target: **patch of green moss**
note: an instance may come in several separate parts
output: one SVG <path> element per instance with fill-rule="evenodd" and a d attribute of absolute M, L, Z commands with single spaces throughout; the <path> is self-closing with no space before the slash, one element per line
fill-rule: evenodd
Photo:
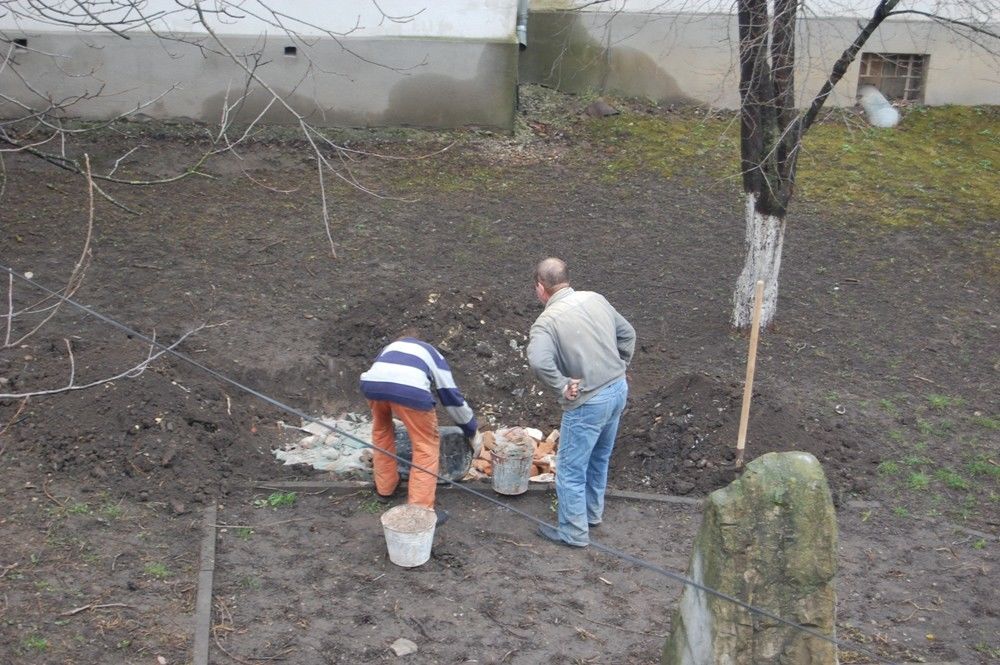
<path fill-rule="evenodd" d="M 476 191 L 504 190 L 512 187 L 509 170 L 505 170 L 498 166 L 448 163 L 429 163 L 425 160 L 405 162 L 397 169 L 391 179 L 391 188 L 396 196 L 420 196 L 435 193 L 446 193 Z"/>
<path fill-rule="evenodd" d="M 852 129 L 842 124 L 826 123 L 815 125 L 805 136 L 798 177 L 799 196 L 809 201 L 852 208 L 863 218 L 895 226 L 929 223 L 949 223 L 973 218 L 987 219 L 1000 209 L 1000 189 L 996 185 L 996 173 L 1000 163 L 1000 108 L 950 106 L 917 108 L 908 113 L 897 128 L 889 130 L 868 127 Z"/>
<path fill-rule="evenodd" d="M 703 177 L 711 172 L 713 179 L 731 177 L 735 180 L 739 173 L 739 146 L 738 125 L 730 120 L 681 117 L 644 116 L 629 113 L 589 122 L 587 127 L 592 139 L 612 149 L 611 157 L 606 164 L 604 178 L 613 180 L 624 174 L 637 169 L 652 171 L 667 177 Z"/>
<path fill-rule="evenodd" d="M 849 122 L 829 121 L 815 124 L 805 136 L 797 175 L 795 200 L 852 210 L 854 218 L 896 226 L 930 223 L 958 223 L 972 219 L 991 219 L 1000 207 L 1000 188 L 996 187 L 996 173 L 1000 163 L 1000 107 L 919 107 L 909 112 L 898 128 L 886 130 L 860 125 L 856 115 L 838 114 Z M 609 157 L 605 166 L 604 179 L 615 180 L 624 173 L 638 169 L 652 171 L 667 177 L 739 181 L 739 125 L 735 117 L 652 116 L 629 112 L 615 117 L 589 120 L 585 128 L 592 140 L 605 146 Z M 1000 245 L 987 251 L 1000 255 Z"/>

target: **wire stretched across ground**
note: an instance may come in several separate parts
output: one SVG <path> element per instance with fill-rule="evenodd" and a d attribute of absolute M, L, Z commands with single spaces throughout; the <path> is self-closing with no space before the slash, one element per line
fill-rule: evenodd
<path fill-rule="evenodd" d="M 417 469 L 434 476 L 444 483 L 518 515 L 537 525 L 555 526 L 498 499 L 466 485 L 449 479 L 384 450 L 380 449 L 350 433 L 325 422 L 225 375 L 201 363 L 175 348 L 155 340 L 116 320 L 43 285 L 15 271 L 6 265 L 0 264 L 0 269 L 38 289 L 133 337 L 141 340 L 207 373 L 215 378 L 263 401 L 285 412 L 321 426 L 364 447 L 393 458 L 398 462 L 404 462 Z M 679 573 L 672 571 L 613 547 L 591 540 L 590 546 L 623 561 L 631 563 L 740 607 L 755 615 L 767 618 L 843 649 L 849 649 L 869 657 L 880 663 L 895 664 L 864 647 L 829 636 L 809 627 L 802 625 L 693 580 Z"/>

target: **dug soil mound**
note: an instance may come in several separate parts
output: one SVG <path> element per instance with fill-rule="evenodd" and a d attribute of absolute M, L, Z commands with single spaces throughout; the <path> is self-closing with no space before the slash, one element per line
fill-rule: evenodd
<path fill-rule="evenodd" d="M 452 366 L 459 385 L 480 417 L 481 429 L 518 425 L 548 430 L 559 425 L 560 413 L 553 395 L 534 378 L 525 360 L 526 335 L 539 309 L 495 293 L 456 288 L 440 292 L 413 290 L 382 293 L 386 307 L 373 307 L 371 303 L 349 307 L 335 317 L 322 343 L 351 382 L 381 349 L 410 326 L 440 349 Z M 742 384 L 700 374 L 684 374 L 663 385 L 649 384 L 649 379 L 631 380 L 629 405 L 624 416 L 612 464 L 611 484 L 617 488 L 654 490 L 663 493 L 703 495 L 729 483 L 737 476 L 734 461 L 742 396 Z M 802 450 L 814 454 L 831 472 L 830 481 L 836 492 L 865 492 L 879 460 L 878 451 L 859 445 L 865 436 L 834 413 L 831 420 L 821 420 L 766 386 L 753 397 L 746 461 L 769 451 Z M 348 384 L 344 397 L 363 410 L 364 405 Z"/>
<path fill-rule="evenodd" d="M 546 393 L 528 369 L 526 357 L 527 333 L 540 308 L 526 307 L 524 303 L 489 291 L 455 288 L 441 291 L 410 289 L 401 292 L 386 290 L 373 301 L 351 307 L 334 317 L 323 341 L 324 348 L 345 375 L 344 400 L 362 408 L 364 404 L 357 390 L 357 376 L 366 369 L 381 348 L 409 329 L 438 348 L 451 365 L 457 384 L 474 408 L 482 428 L 494 429 L 500 426 L 523 425 L 546 427 L 559 422 L 558 408 L 552 395 Z"/>
<path fill-rule="evenodd" d="M 98 390 L 67 393 L 62 402 L 40 401 L 31 405 L 30 416 L 15 433 L 14 447 L 33 452 L 14 463 L 40 461 L 45 470 L 73 476 L 100 486 L 109 485 L 143 500 L 156 494 L 170 501 L 178 513 L 251 479 L 312 476 L 320 473 L 306 466 L 283 467 L 270 452 L 288 441 L 289 434 L 276 424 L 280 419 L 298 426 L 297 418 L 267 406 L 174 358 L 135 379 L 111 382 Z M 412 288 L 385 291 L 359 305 L 345 307 L 327 317 L 314 362 L 273 373 L 235 366 L 236 378 L 319 416 L 327 409 L 362 412 L 368 409 L 357 387 L 357 379 L 382 347 L 410 326 L 436 345 L 450 361 L 458 384 L 476 410 L 482 430 L 521 425 L 548 431 L 559 426 L 561 414 L 553 395 L 534 378 L 526 361 L 527 332 L 539 309 L 506 294 L 463 288 L 437 291 Z M 658 375 L 641 374 L 630 381 L 630 396 L 612 461 L 611 484 L 615 488 L 701 496 L 730 482 L 737 474 L 733 464 L 742 393 L 740 382 L 689 372 L 660 385 Z M 862 444 L 867 436 L 856 424 L 832 412 L 828 420 L 817 419 L 809 405 L 789 400 L 789 392 L 763 385 L 753 399 L 746 461 L 768 451 L 801 450 L 813 453 L 824 464 L 835 492 L 866 493 L 879 458 L 880 450 Z M 17 390 L 23 372 L 57 386 L 68 363 L 65 349 L 53 343 L 35 351 L 27 367 L 10 369 L 8 383 Z M 88 365 L 93 373 L 106 376 L 122 370 L 121 346 L 108 340 L 75 345 L 77 361 Z M 45 423 L 64 422 L 66 413 L 72 414 L 72 426 L 42 428 Z M 197 353 L 198 346 L 186 342 L 180 350 Z"/>
<path fill-rule="evenodd" d="M 9 470 L 50 473 L 77 480 L 87 493 L 104 487 L 141 500 L 157 498 L 169 502 L 177 513 L 187 512 L 192 503 L 203 504 L 219 493 L 228 494 L 233 484 L 245 483 L 249 479 L 290 476 L 296 471 L 278 466 L 269 450 L 279 431 L 274 422 L 281 415 L 183 362 L 166 357 L 139 376 L 109 382 L 91 389 L 66 392 L 59 400 L 47 399 L 28 400 L 23 421 L 13 432 L 6 460 Z M 74 344 L 75 360 L 88 374 L 111 376 L 144 357 L 140 344 L 123 346 L 117 339 Z M 54 344 L 35 350 L 24 368 L 12 368 L 7 375 L 9 385 L 18 390 L 23 375 L 29 376 L 36 385 L 63 385 L 68 361 L 66 349 Z M 185 342 L 178 350 L 190 353 L 198 348 Z"/>
<path fill-rule="evenodd" d="M 738 475 L 734 463 L 742 400 L 742 385 L 698 374 L 685 374 L 643 396 L 633 396 L 624 417 L 612 463 L 611 484 L 617 487 L 643 487 L 670 494 L 705 494 L 731 482 Z M 865 492 L 879 460 L 878 451 L 862 445 L 862 435 L 841 421 L 822 421 L 809 416 L 766 389 L 753 396 L 746 456 L 747 461 L 766 452 L 796 450 L 812 453 L 823 463 L 835 492 Z"/>

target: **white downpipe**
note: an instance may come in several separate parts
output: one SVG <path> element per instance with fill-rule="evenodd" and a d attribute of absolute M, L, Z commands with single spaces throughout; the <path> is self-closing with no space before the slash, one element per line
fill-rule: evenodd
<path fill-rule="evenodd" d="M 518 0 L 516 23 L 516 37 L 520 50 L 524 51 L 527 47 L 527 30 L 529 11 L 529 0 Z"/>
<path fill-rule="evenodd" d="M 745 264 L 737 282 L 734 294 L 733 325 L 738 328 L 750 327 L 753 310 L 754 288 L 757 280 L 763 280 L 765 284 L 761 317 L 761 329 L 766 328 L 775 314 L 778 295 L 778 282 L 785 225 L 784 218 L 759 213 L 756 208 L 757 196 L 747 192 L 745 213 L 746 227 L 745 252 Z"/>

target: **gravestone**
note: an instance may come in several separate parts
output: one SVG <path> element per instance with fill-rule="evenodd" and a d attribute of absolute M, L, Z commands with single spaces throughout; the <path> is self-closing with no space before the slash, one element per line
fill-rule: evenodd
<path fill-rule="evenodd" d="M 814 456 L 803 452 L 769 453 L 750 462 L 741 478 L 708 496 L 688 572 L 690 579 L 829 637 L 835 637 L 835 587 L 837 528 L 831 494 L 821 466 Z M 834 665 L 839 661 L 834 644 L 687 585 L 673 619 L 672 630 L 662 653 L 662 665 Z"/>

